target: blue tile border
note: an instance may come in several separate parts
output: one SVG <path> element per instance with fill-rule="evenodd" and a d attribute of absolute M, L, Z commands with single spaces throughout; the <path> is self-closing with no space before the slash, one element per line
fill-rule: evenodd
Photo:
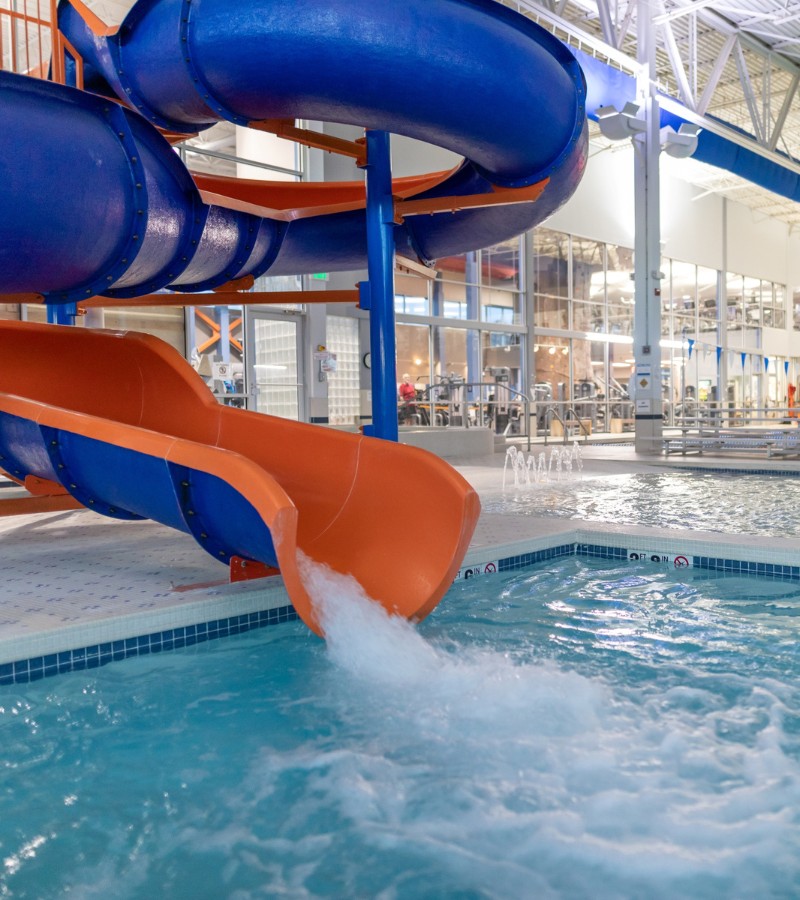
<path fill-rule="evenodd" d="M 771 563 L 745 561 L 720 558 L 694 556 L 693 561 L 694 567 L 733 574 L 749 575 L 795 581 L 800 581 L 800 566 L 794 566 Z"/>
<path fill-rule="evenodd" d="M 627 560 L 629 553 L 628 548 L 610 547 L 603 545 L 583 543 L 578 543 L 576 546 L 576 555 L 580 555 L 615 560 Z"/>
<path fill-rule="evenodd" d="M 556 558 L 575 555 L 621 561 L 638 561 L 638 558 L 631 559 L 631 551 L 627 548 L 592 543 L 576 542 L 500 559 L 497 564 L 497 572 L 508 572 L 523 568 Z M 727 559 L 701 556 L 692 556 L 692 565 L 697 568 L 733 574 L 752 575 L 800 582 L 800 566 Z M 487 563 L 475 563 L 471 568 L 491 573 L 492 569 L 487 567 Z M 671 558 L 672 554 L 667 554 L 663 558 Z"/>
<path fill-rule="evenodd" d="M 27 683 L 63 673 L 98 668 L 114 661 L 187 647 L 224 637 L 300 619 L 293 607 L 289 605 L 280 607 L 127 638 L 0 665 L 0 686 Z M 571 542 L 539 550 L 498 559 L 497 572 L 509 572 L 559 558 L 578 556 L 624 561 L 629 560 L 629 549 L 595 543 Z M 693 567 L 727 574 L 750 575 L 800 582 L 800 566 L 795 566 L 700 556 L 692 556 Z M 482 563 L 473 567 L 490 573 L 494 568 Z"/>
<path fill-rule="evenodd" d="M 0 686 L 26 683 L 63 673 L 101 667 L 113 661 L 186 647 L 212 640 L 299 619 L 293 607 L 289 605 L 272 609 L 240 615 L 133 637 L 0 665 Z"/>
<path fill-rule="evenodd" d="M 575 551 L 575 543 L 569 543 L 533 552 L 500 559 L 498 562 L 498 571 L 503 572 L 510 571 L 555 558 L 574 555 Z"/>

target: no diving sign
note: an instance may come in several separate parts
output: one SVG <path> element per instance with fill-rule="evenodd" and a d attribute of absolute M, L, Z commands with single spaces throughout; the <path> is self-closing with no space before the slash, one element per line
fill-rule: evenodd
<path fill-rule="evenodd" d="M 460 569 L 456 577 L 456 581 L 469 579 L 475 577 L 483 575 L 496 573 L 498 570 L 498 561 L 491 561 L 484 563 L 478 564 Z"/>
<path fill-rule="evenodd" d="M 691 557 L 681 554 L 672 554 L 654 551 L 630 551 L 628 554 L 629 561 L 645 561 L 670 565 L 677 569 L 683 568 L 692 567 Z"/>

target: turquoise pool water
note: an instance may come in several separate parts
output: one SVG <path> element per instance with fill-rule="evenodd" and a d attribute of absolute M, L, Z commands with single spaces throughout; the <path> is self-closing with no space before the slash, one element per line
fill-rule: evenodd
<path fill-rule="evenodd" d="M 584 478 L 573 476 L 559 482 L 545 482 L 516 489 L 512 487 L 481 500 L 484 511 L 534 515 L 734 534 L 759 534 L 785 537 L 800 536 L 800 478 L 763 475 L 670 472 L 596 476 Z"/>
<path fill-rule="evenodd" d="M 23 898 L 404 898 L 788 898 L 800 895 L 800 587 L 795 583 L 571 557 L 507 575 L 473 579 L 455 586 L 437 611 L 417 628 L 387 618 L 344 585 L 324 582 L 328 645 L 293 623 L 208 644 L 0 690 L 0 897 Z"/>

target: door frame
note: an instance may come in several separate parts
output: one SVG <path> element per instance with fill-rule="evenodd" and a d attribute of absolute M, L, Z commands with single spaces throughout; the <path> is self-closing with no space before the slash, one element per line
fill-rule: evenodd
<path fill-rule="evenodd" d="M 268 308 L 244 306 L 245 363 L 244 371 L 248 410 L 257 410 L 258 400 L 257 389 L 257 379 L 255 375 L 255 321 L 291 322 L 295 326 L 298 417 L 297 421 L 307 422 L 307 388 L 305 380 L 305 344 L 304 340 L 305 330 L 305 314 L 299 310 L 275 310 Z"/>

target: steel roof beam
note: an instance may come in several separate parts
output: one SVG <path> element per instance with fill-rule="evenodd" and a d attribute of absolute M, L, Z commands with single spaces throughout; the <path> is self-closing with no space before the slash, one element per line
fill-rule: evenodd
<path fill-rule="evenodd" d="M 786 92 L 782 106 L 767 145 L 769 149 L 774 151 L 776 148 L 797 90 L 800 79 L 800 71 L 793 76 L 789 89 Z"/>
<path fill-rule="evenodd" d="M 713 68 L 699 101 L 697 105 L 697 110 L 701 115 L 705 114 L 732 52 L 738 40 L 738 36 L 734 33 L 728 36 L 718 57 L 714 64 Z"/>
<path fill-rule="evenodd" d="M 746 102 L 757 141 L 761 144 L 765 144 L 763 123 L 758 108 L 749 72 L 741 44 L 739 41 L 736 46 L 735 58 L 745 101 Z"/>
<path fill-rule="evenodd" d="M 694 93 L 689 83 L 674 33 L 669 22 L 665 22 L 661 25 L 660 29 L 667 54 L 670 60 L 671 66 L 679 87 L 680 94 L 684 102 L 693 109 L 696 105 Z M 658 2 L 658 8 L 664 10 L 664 2 Z"/>
<path fill-rule="evenodd" d="M 597 6 L 602 33 L 605 41 L 616 48 L 618 48 L 618 34 L 613 21 L 608 0 L 597 0 Z"/>

